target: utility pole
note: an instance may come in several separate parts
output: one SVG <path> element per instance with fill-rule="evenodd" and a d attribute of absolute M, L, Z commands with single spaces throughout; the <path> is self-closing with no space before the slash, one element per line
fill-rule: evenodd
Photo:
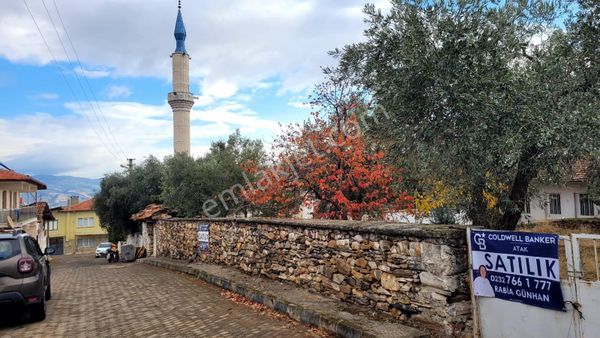
<path fill-rule="evenodd" d="M 127 165 L 121 165 L 121 167 L 128 170 L 132 170 L 133 168 L 135 159 L 133 158 L 127 158 Z"/>

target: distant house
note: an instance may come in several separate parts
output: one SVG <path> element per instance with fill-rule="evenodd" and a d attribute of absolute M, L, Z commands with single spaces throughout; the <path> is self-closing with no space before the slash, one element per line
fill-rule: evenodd
<path fill-rule="evenodd" d="M 106 229 L 101 227 L 100 220 L 93 208 L 94 199 L 90 199 L 80 203 L 76 200 L 66 207 L 53 208 L 53 211 L 56 221 L 49 224 L 49 245 L 54 248 L 57 254 L 91 253 L 99 243 L 108 241 L 108 237 Z"/>
<path fill-rule="evenodd" d="M 0 227 L 11 227 L 17 229 L 22 229 L 38 240 L 42 249 L 45 249 L 45 233 L 43 223 L 43 218 L 38 218 L 38 205 L 35 203 L 28 205 L 22 205 L 23 200 L 22 195 L 30 195 L 31 199 L 37 201 L 37 194 L 38 190 L 44 190 L 47 188 L 45 184 L 28 175 L 23 174 L 10 170 L 0 169 Z"/>
<path fill-rule="evenodd" d="M 525 204 L 525 209 L 522 215 L 521 222 L 534 222 L 572 218 L 587 218 L 600 217 L 600 206 L 593 204 L 586 193 L 587 189 L 586 179 L 587 175 L 587 166 L 585 162 L 579 162 L 574 166 L 573 173 L 568 181 L 562 186 L 545 185 L 541 187 L 539 193 L 533 196 Z"/>

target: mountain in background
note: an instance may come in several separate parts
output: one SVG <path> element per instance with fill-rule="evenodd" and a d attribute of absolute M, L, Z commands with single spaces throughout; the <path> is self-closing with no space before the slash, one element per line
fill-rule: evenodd
<path fill-rule="evenodd" d="M 100 183 L 101 179 L 93 179 L 69 176 L 39 175 L 35 175 L 34 177 L 47 185 L 47 190 L 42 190 L 38 191 L 38 200 L 45 201 L 52 207 L 59 206 L 65 206 L 70 196 L 79 196 L 80 201 L 86 200 L 93 197 L 96 192 L 100 190 Z"/>

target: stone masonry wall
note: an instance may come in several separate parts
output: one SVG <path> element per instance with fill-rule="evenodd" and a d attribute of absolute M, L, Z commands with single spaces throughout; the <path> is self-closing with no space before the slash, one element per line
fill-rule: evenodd
<path fill-rule="evenodd" d="M 172 219 L 159 221 L 156 226 L 157 250 L 158 256 L 232 266 L 254 275 L 261 275 L 295 284 L 329 296 L 387 313 L 410 325 L 428 328 L 442 335 L 467 335 L 471 330 L 470 318 L 471 314 L 467 281 L 467 250 L 465 228 L 452 226 L 401 224 L 375 222 L 269 219 Z M 210 238 L 209 251 L 198 254 L 198 224 L 210 224 Z"/>

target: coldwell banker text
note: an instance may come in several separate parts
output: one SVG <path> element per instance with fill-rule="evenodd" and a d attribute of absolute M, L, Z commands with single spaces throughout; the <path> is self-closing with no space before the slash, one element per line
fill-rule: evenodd
<path fill-rule="evenodd" d="M 526 233 L 471 230 L 471 253 L 473 272 L 473 291 L 476 296 L 498 298 L 558 310 L 564 310 L 564 304 L 560 284 L 560 278 L 558 252 L 558 236 L 552 234 Z"/>

